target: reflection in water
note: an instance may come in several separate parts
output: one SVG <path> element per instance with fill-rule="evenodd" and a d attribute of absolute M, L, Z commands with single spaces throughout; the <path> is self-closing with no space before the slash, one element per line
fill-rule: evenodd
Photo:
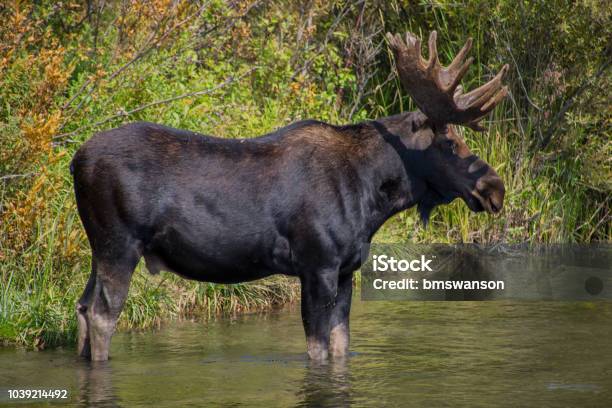
<path fill-rule="evenodd" d="M 344 361 L 331 361 L 326 364 L 312 364 L 305 358 L 305 343 L 298 308 L 262 315 L 254 315 L 202 324 L 193 322 L 173 323 L 158 331 L 117 333 L 112 344 L 112 359 L 106 363 L 93 365 L 78 358 L 73 348 L 28 352 L 0 347 L 0 406 L 16 407 L 15 401 L 9 401 L 7 389 L 68 389 L 67 400 L 51 402 L 52 406 L 90 407 L 123 407 L 227 406 L 272 407 L 465 406 L 469 407 L 564 406 L 611 407 L 612 396 L 612 302 L 586 303 L 553 302 L 363 302 L 356 295 L 351 318 L 352 355 Z M 40 406 L 42 401 L 20 401 L 19 407 Z"/>
<path fill-rule="evenodd" d="M 351 407 L 351 397 L 349 377 L 349 359 L 345 358 L 340 360 L 334 360 L 321 364 L 310 362 L 307 365 L 305 372 L 304 381 L 298 396 L 301 401 L 296 405 L 302 407 Z"/>
<path fill-rule="evenodd" d="M 90 362 L 84 361 L 78 361 L 75 368 L 77 376 L 78 392 L 78 397 L 75 398 L 80 406 L 87 407 L 119 407 L 118 399 L 116 396 L 112 378 L 112 369 L 110 361 L 102 362 Z"/>

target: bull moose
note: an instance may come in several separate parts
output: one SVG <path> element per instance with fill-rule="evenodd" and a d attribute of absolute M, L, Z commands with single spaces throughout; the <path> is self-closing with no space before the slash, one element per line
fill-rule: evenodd
<path fill-rule="evenodd" d="M 339 126 L 312 120 L 298 122 L 261 137 L 227 140 L 144 122 L 134 123 L 96 134 L 77 151 L 71 164 L 78 210 L 92 249 L 92 272 L 77 306 L 79 354 L 96 361 L 107 360 L 112 333 L 125 302 L 133 270 L 143 256 L 149 272 L 171 271 L 189 279 L 221 283 L 238 283 L 277 274 L 298 276 L 301 283 L 301 310 L 309 358 L 318 361 L 346 356 L 349 343 L 349 320 L 353 273 L 361 264 L 361 250 L 386 220 L 398 212 L 416 205 L 425 224 L 433 208 L 461 197 L 472 211 L 500 212 L 505 193 L 503 181 L 490 166 L 472 153 L 452 124 L 483 130 L 479 123 L 508 93 L 502 82 L 507 65 L 489 82 L 466 94 L 459 85 L 472 60 L 465 57 L 471 47 L 471 38 L 447 68 L 439 64 L 435 30 L 429 38 L 429 58 L 422 58 L 419 38 L 408 32 L 405 38 L 387 33 L 388 44 L 394 53 L 399 79 L 420 110 L 355 124 Z"/>

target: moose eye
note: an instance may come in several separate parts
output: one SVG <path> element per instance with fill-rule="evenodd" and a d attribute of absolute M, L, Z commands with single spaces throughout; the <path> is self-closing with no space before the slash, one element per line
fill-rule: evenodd
<path fill-rule="evenodd" d="M 456 154 L 456 150 L 457 144 L 452 140 L 446 140 L 444 145 L 446 149 L 454 154 Z"/>

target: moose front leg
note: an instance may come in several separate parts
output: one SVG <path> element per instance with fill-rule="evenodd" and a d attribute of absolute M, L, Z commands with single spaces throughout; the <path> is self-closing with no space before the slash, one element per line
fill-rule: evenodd
<path fill-rule="evenodd" d="M 128 294 L 131 277 L 140 257 L 138 251 L 134 248 L 126 248 L 124 254 L 115 256 L 112 260 L 108 258 L 102 259 L 98 258 L 94 260 L 96 267 L 95 282 L 86 312 L 86 321 L 88 328 L 88 335 L 90 347 L 91 361 L 104 361 L 108 359 L 111 338 L 115 330 L 115 326 L 125 303 Z"/>
<path fill-rule="evenodd" d="M 307 343 L 307 353 L 311 360 L 322 362 L 328 358 L 328 351 L 330 336 L 330 324 L 331 314 L 335 304 L 338 286 L 338 271 L 336 267 L 332 269 L 321 269 L 314 273 L 301 276 L 301 307 L 302 317 Z"/>
<path fill-rule="evenodd" d="M 353 272 L 340 276 L 335 304 L 331 312 L 330 329 L 330 351 L 333 357 L 342 359 L 347 356 L 349 347 L 350 334 L 349 333 L 349 317 L 351 305 L 353 284 Z"/>

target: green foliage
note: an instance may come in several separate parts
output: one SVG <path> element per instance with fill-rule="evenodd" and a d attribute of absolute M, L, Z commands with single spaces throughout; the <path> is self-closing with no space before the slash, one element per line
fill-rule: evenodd
<path fill-rule="evenodd" d="M 572 2 L 559 0 L 547 2 L 429 2 L 419 3 L 392 1 L 381 7 L 381 31 L 401 32 L 407 30 L 419 33 L 424 38 L 430 30 L 438 30 L 438 47 L 443 63 L 448 63 L 470 35 L 476 40 L 471 53 L 475 61 L 463 84 L 469 90 L 497 71 L 503 63 L 509 63 L 512 69 L 506 80 L 511 92 L 510 96 L 491 116 L 484 136 L 467 130 L 463 133 L 473 151 L 497 168 L 506 185 L 507 195 L 504 214 L 498 219 L 470 214 L 459 202 L 435 211 L 432 229 L 424 230 L 415 225 L 416 215 L 412 212 L 400 215 L 399 221 L 408 223 L 406 229 L 395 229 L 383 239 L 437 241 L 500 241 L 588 242 L 594 240 L 610 241 L 612 226 L 612 196 L 610 96 L 612 52 L 609 20 L 612 15 L 612 6 L 607 2 L 590 1 Z M 396 113 L 411 105 L 395 80 L 377 91 L 367 109 L 377 115 Z M 387 78 L 384 72 L 374 80 L 382 85 Z M 386 63 L 391 66 L 389 55 Z"/>
<path fill-rule="evenodd" d="M 469 89 L 488 79 L 505 62 L 513 67 L 507 81 L 512 93 L 486 122 L 487 133 L 462 132 L 472 150 L 496 168 L 508 187 L 505 209 L 499 218 L 472 214 L 461 201 L 435 210 L 429 228 L 423 229 L 414 210 L 405 211 L 388 222 L 374 239 L 381 241 L 451 242 L 518 241 L 570 242 L 609 241 L 611 235 L 610 46 L 610 3 L 604 1 L 552 2 L 475 1 L 303 2 L 172 2 L 160 0 L 148 2 L 109 2 L 101 9 L 43 1 L 31 4 L 0 5 L 0 199 L 0 340 L 37 347 L 73 342 L 75 333 L 74 306 L 89 273 L 88 245 L 76 213 L 68 164 L 77 147 L 95 132 L 135 120 L 146 120 L 228 138 L 259 136 L 298 119 L 313 118 L 341 124 L 383 116 L 414 108 L 394 73 L 392 58 L 384 43 L 383 33 L 410 30 L 424 36 L 436 29 L 442 62 L 447 64 L 469 35 L 474 37 L 474 65 L 462 84 Z M 138 268 L 120 324 L 124 327 L 146 327 L 159 324 L 159 320 L 261 309 L 296 299 L 296 283 L 281 277 L 242 285 L 195 284 L 170 275 L 150 276 Z"/>

